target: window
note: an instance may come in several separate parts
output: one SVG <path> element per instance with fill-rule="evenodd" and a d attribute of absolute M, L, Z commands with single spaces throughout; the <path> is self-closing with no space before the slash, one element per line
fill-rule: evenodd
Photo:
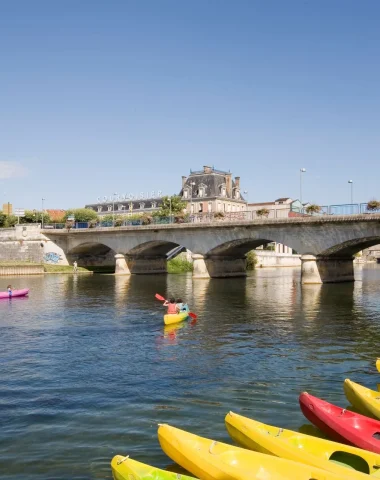
<path fill-rule="evenodd" d="M 226 187 L 224 186 L 222 186 L 221 191 L 221 196 L 225 197 L 226 195 Z"/>
<path fill-rule="evenodd" d="M 102 206 L 98 206 L 97 209 L 98 212 L 101 212 L 102 210 Z"/>
<path fill-rule="evenodd" d="M 227 204 L 227 212 L 230 212 L 231 210 L 231 204 Z"/>
<path fill-rule="evenodd" d="M 157 205 L 156 202 L 152 202 L 152 204 L 151 204 L 153 209 L 155 209 Z"/>
<path fill-rule="evenodd" d="M 186 188 L 183 193 L 184 198 L 188 198 L 188 191 Z"/>
<path fill-rule="evenodd" d="M 204 189 L 205 188 L 201 187 L 199 189 L 199 197 L 203 197 L 204 195 Z"/>
<path fill-rule="evenodd" d="M 194 205 L 192 202 L 191 207 L 191 214 L 195 213 L 194 212 Z"/>
<path fill-rule="evenodd" d="M 235 198 L 238 199 L 240 198 L 240 190 L 236 189 L 235 192 Z"/>
<path fill-rule="evenodd" d="M 108 210 L 109 212 L 112 211 L 112 205 L 108 205 Z"/>
<path fill-rule="evenodd" d="M 140 209 L 144 209 L 145 205 L 144 201 L 143 203 L 142 201 L 140 204 Z"/>
<path fill-rule="evenodd" d="M 121 211 L 125 208 L 124 205 L 120 204 L 118 206 L 118 210 Z"/>
<path fill-rule="evenodd" d="M 208 212 L 212 212 L 212 202 L 208 202 Z"/>
<path fill-rule="evenodd" d="M 218 203 L 218 212 L 222 212 L 222 203 Z"/>
<path fill-rule="evenodd" d="M 203 213 L 203 204 L 201 201 L 198 205 L 198 213 Z"/>

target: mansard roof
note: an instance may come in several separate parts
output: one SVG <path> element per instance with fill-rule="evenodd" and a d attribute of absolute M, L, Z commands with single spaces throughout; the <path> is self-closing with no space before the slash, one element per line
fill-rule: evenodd
<path fill-rule="evenodd" d="M 154 198 L 152 199 L 137 199 L 126 201 L 115 201 L 114 204 L 115 212 L 129 212 L 131 203 L 133 206 L 133 210 L 141 210 L 140 204 L 144 204 L 144 209 L 159 209 L 162 203 L 162 198 Z M 98 212 L 98 207 L 102 207 L 102 210 L 98 213 L 104 212 L 108 212 L 108 206 L 113 204 L 112 202 L 108 201 L 104 202 L 86 205 L 85 208 L 89 208 Z M 119 205 L 123 205 L 123 210 L 119 210 Z"/>
<path fill-rule="evenodd" d="M 196 199 L 199 187 L 204 187 L 205 191 L 203 197 L 210 198 L 217 197 L 221 197 L 221 187 L 223 186 L 227 187 L 228 181 L 227 177 L 231 175 L 231 192 L 226 192 L 226 196 L 223 198 L 231 199 L 245 203 L 245 199 L 240 191 L 240 199 L 234 198 L 233 193 L 236 189 L 241 189 L 232 178 L 232 176 L 229 172 L 225 172 L 213 169 L 210 173 L 206 173 L 203 171 L 191 172 L 187 178 L 179 194 L 181 196 L 183 196 L 184 189 L 188 188 L 191 196 L 191 189 L 192 191 L 192 196 Z M 196 185 L 192 185 L 193 182 Z"/>

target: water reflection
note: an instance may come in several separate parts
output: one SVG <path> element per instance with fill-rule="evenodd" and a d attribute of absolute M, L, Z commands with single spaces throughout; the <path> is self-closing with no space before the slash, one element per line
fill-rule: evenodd
<path fill-rule="evenodd" d="M 115 453 L 127 453 L 141 461 L 165 468 L 169 462 L 160 449 L 156 437 L 156 424 L 166 422 L 221 441 L 229 441 L 223 421 L 226 412 L 233 410 L 271 424 L 302 431 L 307 427 L 298 405 L 298 394 L 305 390 L 338 405 L 346 406 L 342 383 L 346 376 L 375 390 L 379 377 L 375 365 L 380 337 L 380 303 L 379 292 L 380 268 L 371 267 L 358 270 L 356 284 L 301 286 L 298 269 L 260 269 L 241 279 L 192 280 L 191 275 L 115 276 L 50 275 L 39 277 L 0 278 L 0 291 L 13 282 L 19 288 L 30 287 L 30 299 L 0 302 L 0 325 L 2 337 L 0 356 L 0 469 L 9 479 L 84 478 L 111 478 L 109 462 Z M 163 325 L 164 309 L 154 294 L 181 296 L 199 316 L 196 322 L 188 321 L 167 327 Z"/>

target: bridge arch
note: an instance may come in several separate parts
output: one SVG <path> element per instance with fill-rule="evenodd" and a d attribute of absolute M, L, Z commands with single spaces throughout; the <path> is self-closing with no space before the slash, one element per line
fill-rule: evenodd
<path fill-rule="evenodd" d="M 370 247 L 376 245 L 380 244 L 380 236 L 372 236 L 368 237 L 355 238 L 338 244 L 337 244 L 321 252 L 319 256 L 323 257 L 342 258 L 347 258 L 351 257 L 360 251 Z"/>
<path fill-rule="evenodd" d="M 217 256 L 228 256 L 238 258 L 244 258 L 249 251 L 253 250 L 262 245 L 265 245 L 276 241 L 269 237 L 267 238 L 243 238 L 235 240 L 225 242 L 213 247 L 206 253 L 206 257 Z M 295 249 L 290 245 L 286 244 L 286 246 Z"/>
<path fill-rule="evenodd" d="M 110 269 L 113 269 L 115 265 L 115 256 L 116 252 L 107 244 L 99 242 L 85 242 L 70 248 L 66 255 L 67 259 L 70 265 L 76 260 L 79 266 L 90 267 L 106 267 Z"/>

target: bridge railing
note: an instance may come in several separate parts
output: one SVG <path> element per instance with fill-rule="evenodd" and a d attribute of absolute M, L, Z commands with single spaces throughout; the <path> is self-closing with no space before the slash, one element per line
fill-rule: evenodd
<path fill-rule="evenodd" d="M 114 225 L 112 221 L 84 222 L 74 222 L 70 225 L 69 229 L 109 228 L 129 226 L 152 225 L 178 224 L 183 223 L 209 223 L 243 221 L 252 221 L 260 219 L 279 219 L 297 217 L 301 217 L 363 214 L 380 213 L 380 210 L 370 211 L 367 208 L 367 203 L 361 203 L 357 204 L 347 204 L 320 206 L 320 212 L 308 213 L 305 208 L 299 209 L 284 208 L 278 209 L 265 209 L 257 210 L 250 210 L 234 212 L 221 212 L 199 213 L 185 216 L 157 217 L 143 217 L 140 219 L 123 220 L 121 223 L 119 219 Z M 67 225 L 60 223 L 45 224 L 43 229 L 64 229 Z"/>

